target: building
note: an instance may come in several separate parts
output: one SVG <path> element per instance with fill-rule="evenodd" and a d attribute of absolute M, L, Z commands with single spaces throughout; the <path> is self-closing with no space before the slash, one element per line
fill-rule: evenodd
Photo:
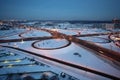
<path fill-rule="evenodd" d="M 105 29 L 108 30 L 113 30 L 114 29 L 114 25 L 116 24 L 112 23 L 108 23 L 106 24 L 105 25 Z"/>

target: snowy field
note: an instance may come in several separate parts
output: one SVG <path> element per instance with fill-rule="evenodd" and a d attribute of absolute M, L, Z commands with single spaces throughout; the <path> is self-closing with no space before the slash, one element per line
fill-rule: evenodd
<path fill-rule="evenodd" d="M 6 80 L 7 78 L 11 79 L 10 78 L 13 80 L 16 80 L 24 78 L 26 76 L 31 76 L 36 79 L 40 79 L 41 78 L 43 74 L 47 74 L 49 77 L 52 76 L 50 77 L 55 76 L 59 76 L 57 77 L 61 80 L 71 80 L 69 79 L 70 77 L 75 80 L 80 80 L 70 75 L 65 73 L 66 77 L 64 79 L 60 74 L 61 72 L 62 74 L 61 69 L 58 69 L 53 66 L 48 66 L 50 65 L 44 64 L 45 63 L 39 61 L 33 58 L 36 58 L 31 56 L 27 57 L 29 56 L 25 55 L 25 53 L 15 50 L 7 48 L 0 48 L 0 72 L 1 72 L 0 75 L 0 80 Z M 90 80 L 86 78 L 81 76 L 81 79 L 86 80 Z M 8 76 L 11 74 L 13 74 L 13 76 L 11 77 Z M 8 54 L 6 55 L 2 56 L 4 55 L 2 54 Z"/>
<path fill-rule="evenodd" d="M 4 45 L 16 47 L 34 52 L 37 54 L 39 54 L 43 55 L 57 59 L 64 61 L 65 61 L 79 65 L 89 68 L 93 69 L 109 74 L 119 77 L 120 75 L 120 67 L 96 55 L 94 55 L 94 52 L 88 49 L 81 45 L 76 44 L 72 42 L 70 45 L 59 49 L 54 49 L 65 45 L 68 44 L 68 41 L 64 39 L 51 39 L 47 40 L 39 41 L 33 45 L 37 46 L 39 48 L 52 48 L 55 50 L 43 50 L 37 49 L 33 47 L 32 48 L 32 44 L 36 41 L 30 41 L 16 42 L 4 43 L 0 45 Z M 111 80 L 100 76 L 97 76 L 88 72 L 83 71 L 74 69 L 72 67 L 72 69 L 60 64 L 45 60 L 38 58 L 38 59 L 42 60 L 48 64 L 54 67 L 59 69 L 58 72 L 59 74 L 59 71 L 63 71 L 69 73 L 69 74 L 74 76 L 80 79 L 81 80 L 90 80 L 88 79 L 94 80 L 98 79 L 99 80 Z M 111 49 L 118 52 L 120 51 L 120 48 L 117 48 L 112 42 L 108 42 L 107 37 L 108 36 L 96 36 L 94 37 L 80 37 L 80 39 L 81 39 L 93 42 L 98 45 L 100 45 L 106 48 Z M 18 69 L 17 67 L 13 68 L 7 68 L 7 67 L 11 67 L 11 65 L 8 65 L 6 68 L 0 70 L 3 71 L 2 73 L 18 71 L 18 72 L 21 71 L 25 72 L 28 71 L 38 71 L 35 69 L 44 70 L 50 70 L 54 71 L 52 72 L 57 71 L 52 68 L 42 68 L 37 65 L 31 65 L 36 67 L 31 67 L 29 64 L 26 68 L 26 65 L 24 68 L 18 66 L 20 70 L 16 70 Z M 51 34 L 47 32 L 35 30 L 33 30 L 26 33 L 21 34 L 21 36 L 26 37 L 38 37 L 51 36 Z M 69 35 L 75 35 L 77 34 L 79 30 L 78 31 L 72 30 L 64 30 L 60 29 L 56 31 Z M 20 59 L 25 58 L 25 55 L 20 56 L 18 55 L 14 56 L 13 54 L 13 57 L 10 57 L 8 56 L 0 58 L 0 60 L 13 59 Z M 90 34 L 100 32 L 96 30 L 96 29 L 92 31 L 92 30 L 85 29 L 80 32 L 83 34 Z M 28 60 L 23 60 L 19 62 L 19 66 L 20 64 L 24 64 L 28 63 L 30 64 L 32 63 Z M 21 38 L 17 35 L 13 36 L 11 36 L 7 39 L 14 38 Z M 7 65 L 8 63 L 8 61 L 3 61 L 0 65 Z M 10 64 L 18 64 L 17 62 L 11 61 Z M 17 54 L 21 53 L 18 50 Z M 14 52 L 14 50 L 11 51 Z M 1 35 L 2 36 L 5 34 Z M 23 53 L 26 54 L 28 53 Z M 67 70 L 65 69 L 67 68 Z M 67 78 L 66 80 L 68 80 Z M 63 67 L 60 67 L 61 66 Z"/>
<path fill-rule="evenodd" d="M 20 38 L 22 38 L 18 35 L 23 33 L 28 31 L 25 29 L 16 29 L 14 30 L 0 30 L 0 35 L 1 33 L 0 40 L 3 40 L 14 39 L 18 38 L 16 39 Z"/>
<path fill-rule="evenodd" d="M 77 35 L 78 33 L 74 31 L 70 30 L 57 29 L 52 29 L 55 30 L 61 33 L 68 35 Z"/>
<path fill-rule="evenodd" d="M 17 47 L 28 50 L 32 52 L 34 52 L 38 54 L 46 55 L 46 56 L 55 58 L 61 60 L 73 63 L 84 66 L 90 68 L 98 70 L 106 73 L 111 74 L 115 76 L 118 76 L 119 78 L 120 71 L 118 69 L 107 62 L 103 60 L 100 60 L 102 59 L 96 56 L 92 54 L 94 53 L 88 50 L 82 46 L 79 46 L 74 43 L 73 43 L 69 46 L 61 49 L 51 50 L 39 50 L 32 47 L 30 47 L 33 42 L 29 41 L 26 42 L 22 43 L 16 43 L 18 46 Z M 93 77 L 92 75 L 93 79 L 97 78 L 101 78 L 99 77 L 95 77 L 97 76 Z M 80 55 L 75 55 L 74 53 L 78 53 Z M 11 46 L 13 46 L 12 44 Z M 87 75 L 89 75 L 88 73 Z M 107 80 L 106 78 L 105 80 Z"/>
<path fill-rule="evenodd" d="M 113 43 L 113 42 L 108 39 L 108 36 L 95 36 L 93 37 L 77 37 L 80 39 L 88 41 L 93 42 L 98 45 L 108 49 L 111 49 L 112 50 L 120 53 L 120 48 Z"/>
<path fill-rule="evenodd" d="M 69 45 L 69 41 L 68 41 L 65 39 L 51 39 L 47 40 L 39 41 L 34 44 L 37 48 L 44 49 L 54 49 L 63 47 L 67 45 L 68 43 Z"/>
<path fill-rule="evenodd" d="M 51 30 L 55 30 L 61 33 L 68 35 L 78 35 L 79 31 L 81 35 L 82 34 L 88 34 L 99 33 L 108 32 L 110 32 L 102 29 L 92 28 L 88 29 L 90 28 L 86 29 L 87 28 L 76 28 L 78 29 L 74 28 L 72 28 L 68 29 L 70 28 L 66 29 L 59 29 L 55 28 L 57 29 L 53 29 Z"/>
<path fill-rule="evenodd" d="M 33 30 L 26 32 L 20 35 L 23 37 L 40 37 L 51 36 L 51 34 L 47 32 L 40 30 Z"/>
<path fill-rule="evenodd" d="M 5 40 L 6 39 L 7 40 L 7 39 L 16 39 L 16 38 L 23 38 L 23 37 L 45 37 L 45 36 L 51 36 L 51 34 L 47 32 L 44 31 L 41 31 L 41 30 L 31 30 L 31 31 L 27 31 L 26 29 L 20 29 L 20 30 L 19 29 L 16 29 L 16 30 L 3 30 L 3 31 L 2 30 L 0 31 L 0 40 L 2 40 L 2 39 Z M 21 35 L 19 36 L 19 35 Z M 22 36 L 20 37 L 20 36 Z"/>
<path fill-rule="evenodd" d="M 98 43 L 104 43 L 102 44 L 106 43 L 110 43 L 109 39 L 104 38 L 100 37 L 96 37 L 98 36 L 94 37 L 96 36 L 92 37 L 79 37 L 79 39 L 80 39 L 93 42 Z"/>
<path fill-rule="evenodd" d="M 10 39 L 9 37 L 13 38 L 11 39 L 17 38 L 18 38 L 18 34 L 19 34 L 26 31 L 25 29 L 15 29 L 13 30 L 0 30 L 0 39 Z"/>

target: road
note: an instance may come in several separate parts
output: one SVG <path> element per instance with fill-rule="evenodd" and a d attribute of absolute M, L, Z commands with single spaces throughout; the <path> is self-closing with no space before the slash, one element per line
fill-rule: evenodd
<path fill-rule="evenodd" d="M 0 40 L 0 43 L 13 42 L 19 42 L 23 40 L 25 41 L 38 40 L 52 39 L 55 38 L 64 38 L 72 42 L 74 42 L 78 44 L 82 45 L 94 51 L 96 51 L 95 55 L 96 54 L 101 56 L 105 55 L 103 56 L 107 57 L 107 59 L 112 61 L 119 65 L 120 65 L 120 54 L 117 52 L 104 48 L 93 43 L 88 42 L 77 38 L 73 36 L 65 35 L 67 34 L 59 33 L 59 32 L 46 29 L 39 29 L 42 30 L 46 31 L 52 34 L 52 37 L 32 37 L 26 38 L 16 39 L 4 40 Z M 56 59 L 42 55 L 34 53 L 29 51 L 23 50 L 22 49 L 8 46 L 2 46 L 5 47 L 11 48 L 26 52 L 30 54 L 38 56 L 46 59 L 49 60 L 62 64 L 72 67 L 86 71 L 102 76 L 112 79 L 117 80 L 119 80 L 120 78 L 114 76 L 101 72 L 88 68 L 78 65 L 71 63 L 70 63 Z"/>
<path fill-rule="evenodd" d="M 120 65 L 120 53 L 106 48 L 100 46 L 90 42 L 76 38 L 77 37 L 67 35 L 59 32 L 46 29 L 41 29 L 50 33 L 56 38 L 64 38 L 68 40 L 76 43 L 84 46 L 93 50 L 94 51 L 96 51 L 96 54 L 99 55 L 105 55 L 103 56 L 107 57 L 107 59 L 111 60 L 116 63 Z"/>
<path fill-rule="evenodd" d="M 51 33 L 52 36 L 50 37 L 35 37 L 23 38 L 23 37 L 19 39 L 14 39 L 4 40 L 0 40 L 0 43 L 4 43 L 8 42 L 6 43 L 11 42 L 19 42 L 23 40 L 25 41 L 40 40 L 53 39 L 58 38 L 67 39 L 69 41 L 74 42 L 78 44 L 82 45 L 94 51 L 96 51 L 96 53 L 94 54 L 99 55 L 106 58 L 111 61 L 117 64 L 118 65 L 120 65 L 120 53 L 106 48 L 100 46 L 90 42 L 76 38 L 76 37 L 68 35 L 55 31 L 48 29 L 50 30 L 46 29 L 38 29 L 37 27 L 37 30 L 41 30 L 46 31 L 50 33 Z M 99 34 L 103 34 L 105 33 L 101 33 Z M 114 32 L 117 33 L 119 32 Z"/>
<path fill-rule="evenodd" d="M 33 52 L 27 51 L 29 50 L 24 50 L 19 48 L 7 46 L 4 46 L 0 45 L 0 46 L 14 49 L 24 52 L 29 53 L 29 54 L 37 56 L 45 59 L 59 63 L 70 67 L 82 70 L 93 73 L 94 74 L 95 74 L 108 78 L 115 80 L 120 80 L 120 78 L 112 75 L 101 72 L 90 68 L 85 67 L 80 65 L 76 65 L 76 64 L 64 61 L 57 59 L 46 56 L 45 55 L 37 54 Z"/>

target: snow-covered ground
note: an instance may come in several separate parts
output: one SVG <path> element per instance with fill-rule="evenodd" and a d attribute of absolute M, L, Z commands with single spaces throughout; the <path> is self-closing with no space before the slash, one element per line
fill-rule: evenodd
<path fill-rule="evenodd" d="M 55 32 L 55 30 L 61 33 L 68 35 L 77 35 L 79 33 L 71 30 L 69 30 L 57 29 L 53 29 Z"/>
<path fill-rule="evenodd" d="M 18 34 L 22 33 L 26 31 L 25 29 L 17 29 L 11 30 L 13 29 L 9 30 L 0 30 L 0 39 L 8 39 L 18 38 Z M 10 37 L 11 38 L 9 38 L 9 37 Z"/>
<path fill-rule="evenodd" d="M 88 41 L 93 42 L 98 45 L 108 49 L 111 49 L 112 50 L 120 53 L 120 48 L 117 46 L 111 41 L 109 41 L 108 36 L 104 35 L 106 36 L 101 36 L 87 37 L 77 37 L 80 39 Z"/>
<path fill-rule="evenodd" d="M 55 30 L 61 33 L 68 35 L 78 35 L 79 31 L 81 35 L 82 34 L 90 34 L 97 33 L 108 32 L 110 32 L 102 29 L 92 28 L 88 29 L 90 28 L 85 29 L 87 28 L 80 28 L 74 29 L 76 28 L 72 28 L 68 29 L 70 28 L 66 29 L 59 29 L 55 28 L 57 29 L 53 29 L 51 30 Z"/>
<path fill-rule="evenodd" d="M 44 55 L 58 59 L 73 63 L 84 66 L 90 68 L 98 70 L 106 73 L 111 74 L 115 76 L 118 76 L 119 78 L 120 71 L 110 64 L 102 60 L 94 55 L 92 54 L 94 53 L 81 46 L 79 46 L 74 43 L 73 43 L 69 46 L 65 48 L 54 50 L 39 50 L 32 47 L 30 47 L 32 42 L 30 40 L 29 42 L 21 43 L 17 43 L 18 47 L 24 49 L 35 52 L 35 53 Z M 74 55 L 74 53 L 78 53 L 82 56 L 81 57 L 77 55 Z M 52 44 L 51 46 L 53 46 Z M 87 75 L 89 75 L 88 73 Z"/>
<path fill-rule="evenodd" d="M 14 30 L 2 30 L 4 31 L 0 30 L 0 41 L 2 39 L 6 40 L 4 39 L 14 39 L 24 37 L 40 37 L 51 36 L 51 34 L 47 32 L 39 30 L 34 30 L 28 31 L 25 29 L 19 29 L 21 30 L 18 29 Z M 19 35 L 20 33 L 21 37 Z"/>
<path fill-rule="evenodd" d="M 69 43 L 66 39 L 48 39 L 50 40 L 46 40 L 40 41 L 34 44 L 36 47 L 44 49 L 51 49 L 63 47 Z"/>
<path fill-rule="evenodd" d="M 0 55 L 5 54 L 10 54 L 10 55 L 6 57 L 6 55 L 1 57 L 0 60 L 0 80 L 6 80 L 9 75 L 10 74 L 14 74 L 12 75 L 17 78 L 15 78 L 13 79 L 13 76 L 12 78 L 12 80 L 17 80 L 18 77 L 18 79 L 23 78 L 21 77 L 29 75 L 31 76 L 35 78 L 35 79 L 39 79 L 41 78 L 43 74 L 48 74 L 49 78 L 51 74 L 51 78 L 53 74 L 54 77 L 55 75 L 59 77 L 60 80 L 69 80 L 69 76 L 70 77 L 76 80 L 80 80 L 76 78 L 71 75 L 65 73 L 66 75 L 65 79 L 64 77 L 63 79 L 60 75 L 61 72 L 62 74 L 62 70 L 54 67 L 55 66 L 50 66 L 46 64 L 45 64 L 41 61 L 39 61 L 32 56 L 28 56 L 24 54 L 26 53 L 15 50 L 7 48 L 5 48 L 1 47 L 0 50 Z M 85 80 L 89 80 L 90 79 L 81 76 L 81 79 Z M 21 75 L 18 73 L 22 73 Z M 17 77 L 15 76 L 18 75 L 17 76 Z"/>
<path fill-rule="evenodd" d="M 16 42 L 14 43 L 12 42 L 8 44 L 9 43 L 4 43 L 1 45 L 5 45 L 17 47 L 23 49 L 28 50 L 32 52 L 54 58 L 65 61 L 79 65 L 90 68 L 106 73 L 119 77 L 120 75 L 120 70 L 108 62 L 104 60 L 103 60 L 97 56 L 93 54 L 94 52 L 84 47 L 84 46 L 73 43 L 68 46 L 64 48 L 51 50 L 42 50 L 34 48 L 30 45 L 35 41 L 25 41 L 23 42 Z M 72 75 L 82 80 L 89 80 L 89 77 L 92 80 L 97 80 L 95 79 L 102 80 L 109 80 L 109 79 L 99 76 L 97 76 L 88 72 L 83 71 L 74 69 L 73 68 L 69 68 L 63 65 L 61 65 L 60 64 L 45 60 L 42 61 L 44 61 L 50 65 L 56 67 L 54 68 L 58 67 L 59 69 L 68 73 L 70 73 L 70 75 Z M 36 47 L 49 48 L 54 48 L 62 46 L 66 44 L 67 42 L 67 40 L 55 39 L 49 39 L 51 40 L 47 40 L 41 41 L 34 45 L 38 46 Z M 32 30 L 32 31 L 22 34 L 22 36 L 27 37 L 40 36 L 42 37 L 47 36 L 51 36 L 50 33 L 49 33 L 42 31 Z M 107 36 L 106 36 L 100 36 L 100 38 L 96 37 L 90 37 L 84 38 L 86 37 L 79 38 L 82 39 L 95 42 L 100 42 L 98 41 L 106 42 Z M 77 34 L 77 32 L 66 30 L 57 30 L 60 32 L 68 35 L 72 35 Z M 111 48 L 110 44 L 115 45 L 112 42 L 110 43 L 101 43 L 103 44 L 95 43 L 104 47 L 111 49 Z M 85 30 L 81 32 L 84 34 L 91 33 L 97 32 L 95 31 L 89 30 Z M 29 66 L 25 67 L 26 68 L 18 68 L 21 70 L 25 69 L 26 70 L 31 71 L 30 69 L 34 70 L 34 68 L 29 68 L 30 66 L 28 67 Z M 120 48 L 116 48 L 115 46 L 112 46 L 112 50 L 118 51 L 119 50 L 120 52 Z M 0 59 L 5 60 L 6 58 L 8 59 L 9 57 L 3 57 L 3 59 L 1 57 Z M 16 70 L 17 72 L 16 68 L 11 69 L 13 70 L 8 71 L 8 72 Z M 35 64 L 36 68 L 35 70 L 40 68 L 41 69 L 39 66 L 38 68 Z M 6 67 L 5 70 L 1 73 L 5 73 Z M 56 71 L 53 68 L 50 70 Z M 19 38 L 18 36 L 14 36 L 14 37 Z M 75 55 L 76 52 L 79 55 Z M 26 61 L 23 61 L 23 63 L 26 63 Z M 18 64 L 14 62 L 12 62 L 15 64 Z M 60 65 L 61 66 L 63 67 L 61 69 Z M 120 66 L 115 65 L 118 67 Z M 102 39 L 105 38 L 106 37 L 106 39 Z M 1 66 L 3 64 L 2 62 Z M 47 70 L 46 67 L 45 70 Z M 67 69 L 67 70 L 64 69 L 68 68 Z M 13 56 L 12 59 L 14 58 Z M 37 58 L 40 59 L 42 58 Z M 16 55 L 15 57 L 17 57 Z M 81 75 L 83 76 L 80 76 Z M 84 76 L 86 77 L 83 77 Z"/>
<path fill-rule="evenodd" d="M 120 47 L 116 46 L 112 41 L 111 43 L 101 44 L 97 43 L 99 44 L 96 44 L 104 47 L 115 51 L 120 53 Z"/>
<path fill-rule="evenodd" d="M 115 68 L 111 65 L 109 63 L 105 62 L 94 55 L 92 54 L 94 53 L 81 46 L 79 46 L 74 43 L 73 43 L 69 46 L 65 48 L 54 50 L 41 50 L 35 49 L 31 47 L 29 46 L 31 46 L 31 42 L 26 42 L 23 44 L 19 43 L 17 43 L 18 47 L 20 47 L 20 48 L 36 52 L 36 53 L 44 55 L 55 58 L 66 61 L 81 65 L 96 69 L 97 70 L 102 71 L 106 73 L 111 74 L 116 76 L 120 76 L 119 73 L 120 75 L 120 71 L 119 70 Z M 73 54 L 76 53 L 76 52 L 80 54 L 82 56 L 80 57 L 76 55 Z M 53 46 L 52 44 L 51 46 Z M 24 48 L 23 46 L 24 45 Z"/>
<path fill-rule="evenodd" d="M 29 31 L 20 35 L 23 37 L 40 37 L 51 36 L 51 34 L 47 32 L 40 30 L 33 30 Z"/>
<path fill-rule="evenodd" d="M 98 33 L 107 32 L 105 30 L 101 29 L 91 28 L 93 29 L 89 28 L 91 29 L 87 28 L 89 29 L 84 28 L 80 29 L 73 29 L 78 31 L 82 33 L 80 34 L 89 34 Z"/>
<path fill-rule="evenodd" d="M 106 43 L 109 43 L 110 42 L 109 39 L 104 38 L 100 37 L 79 37 L 79 39 L 80 39 L 93 42 L 98 43 L 104 43 L 102 44 Z"/>

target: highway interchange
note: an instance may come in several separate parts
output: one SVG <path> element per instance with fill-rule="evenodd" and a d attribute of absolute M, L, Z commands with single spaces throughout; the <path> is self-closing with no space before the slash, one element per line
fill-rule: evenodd
<path fill-rule="evenodd" d="M 24 38 L 26 37 L 22 37 L 20 36 L 24 33 L 22 33 L 18 35 L 22 38 L 17 39 L 1 40 L 0 39 L 0 43 L 4 43 L 15 42 L 21 42 L 22 40 L 25 41 L 41 40 L 54 39 L 65 39 L 69 41 L 70 42 L 74 42 L 80 45 L 82 45 L 94 51 L 96 56 L 97 55 L 104 57 L 113 62 L 117 64 L 118 65 L 120 65 L 120 53 L 115 51 L 104 48 L 93 43 L 85 41 L 86 40 L 82 40 L 75 37 L 78 37 L 78 35 L 73 35 L 73 36 L 68 35 L 61 33 L 57 31 L 55 31 L 48 29 L 41 29 L 37 28 L 37 30 L 42 30 L 50 33 L 53 36 L 47 37 L 30 37 Z M 55 59 L 50 57 L 44 56 L 46 55 L 40 55 L 39 53 L 39 55 L 35 53 L 25 50 L 15 47 L 13 47 L 1 45 L 2 47 L 6 47 L 16 49 L 21 51 L 26 52 L 30 54 L 38 56 L 46 59 L 49 60 L 62 64 L 75 68 L 86 71 L 102 76 L 112 79 L 118 80 L 119 78 L 120 80 L 120 78 L 115 76 L 111 75 L 98 71 L 97 71 L 93 69 L 88 68 L 78 65 L 77 65 L 73 63 L 69 63 L 64 61 L 58 60 L 60 59 Z M 79 35 L 80 36 L 88 36 L 103 35 L 108 35 L 112 33 L 99 33 L 97 34 L 91 34 Z M 114 32 L 116 33 L 112 32 L 115 34 L 117 34 L 120 32 Z M 68 44 L 67 46 L 69 46 Z"/>

